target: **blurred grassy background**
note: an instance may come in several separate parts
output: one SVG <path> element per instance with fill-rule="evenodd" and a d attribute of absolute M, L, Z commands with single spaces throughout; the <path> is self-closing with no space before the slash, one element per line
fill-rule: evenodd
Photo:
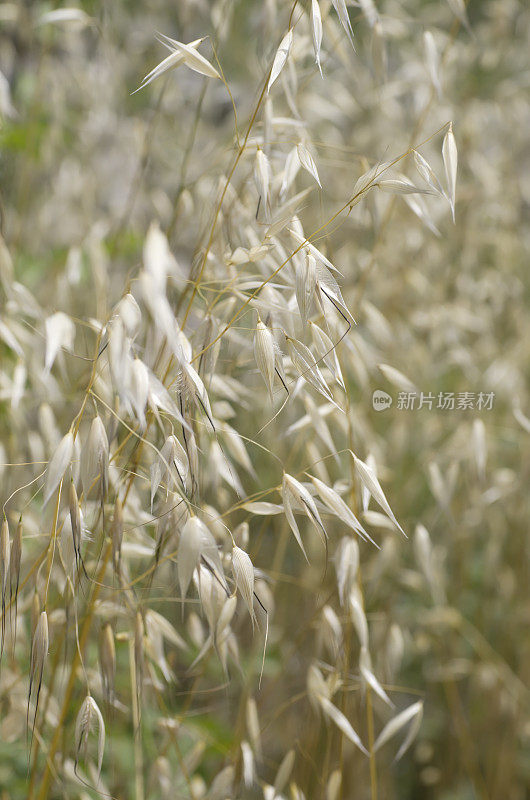
<path fill-rule="evenodd" d="M 529 441 L 512 410 L 519 405 L 530 416 L 528 390 L 530 343 L 528 256 L 529 9 L 517 0 L 472 0 L 467 9 L 473 37 L 459 29 L 444 68 L 444 97 L 422 117 L 422 96 L 414 94 L 421 70 L 421 33 L 426 28 L 439 28 L 445 46 L 455 22 L 448 2 L 378 2 L 388 30 L 388 87 L 375 86 L 364 63 L 371 48 L 370 31 L 355 6 L 351 10 L 358 40 L 357 75 L 345 75 L 341 55 L 330 58 L 331 89 L 320 110 L 309 92 L 319 78 L 304 66 L 300 104 L 310 115 L 325 193 L 305 209 L 304 224 L 311 231 L 348 197 L 365 157 L 373 161 L 395 155 L 426 137 L 453 118 L 459 149 L 459 186 L 456 224 L 441 216 L 439 238 L 428 235 L 399 197 L 389 205 L 357 208 L 326 241 L 328 256 L 344 270 L 344 293 L 358 324 L 344 358 L 353 364 L 348 374 L 354 441 L 381 456 L 391 506 L 412 539 L 386 538 L 382 552 L 366 561 L 365 601 L 375 651 L 383 653 L 390 619 L 405 632 L 405 655 L 395 690 L 408 699 L 425 698 L 425 718 L 418 740 L 403 762 L 379 770 L 380 798 L 523 800 L 530 796 L 530 648 Z M 87 25 L 39 25 L 39 16 L 53 7 L 48 2 L 4 3 L 0 6 L 0 67 L 9 86 L 13 114 L 4 101 L 0 140 L 1 231 L 13 258 L 15 279 L 29 288 L 42 309 L 57 310 L 68 296 L 63 278 L 72 248 L 80 248 L 77 317 L 96 316 L 102 292 L 109 308 L 121 295 L 140 267 L 145 233 L 152 219 L 159 219 L 179 262 L 191 263 L 208 222 L 219 176 L 231 161 L 234 126 L 231 104 L 222 86 L 204 88 L 198 76 L 180 71 L 136 94 L 130 94 L 164 54 L 153 35 L 158 30 L 187 42 L 213 29 L 212 10 L 226 15 L 230 27 L 216 50 L 243 122 L 248 120 L 276 42 L 263 40 L 263 3 L 93 2 L 78 4 L 94 21 Z M 278 571 L 296 577 L 279 584 L 275 599 L 278 627 L 267 653 L 262 701 L 268 753 L 267 780 L 272 780 L 279 760 L 296 738 L 303 763 L 297 774 L 309 800 L 338 738 L 307 724 L 307 707 L 289 701 L 305 686 L 302 668 L 314 654 L 314 585 L 300 566 L 299 553 L 289 549 Z M 237 750 L 244 726 L 242 699 L 251 689 L 242 680 L 220 697 L 205 695 L 190 725 L 208 753 L 197 768 L 208 785 L 230 752 Z M 404 372 L 423 392 L 494 391 L 492 412 L 399 411 L 396 390 L 376 368 L 383 361 Z M 23 740 L 0 742 L 0 785 L 8 797 L 24 797 L 28 751 Z M 106 757 L 109 771 L 120 776 L 121 797 L 133 797 L 130 726 L 114 720 Z M 447 601 L 441 609 L 434 603 L 414 552 L 413 531 L 419 521 L 429 529 Z M 146 765 L 170 750 L 170 736 L 161 750 L 157 715 L 146 710 L 143 724 Z M 345 767 L 345 799 L 368 797 L 365 767 L 356 753 Z M 0 438 L 7 454 L 18 452 L 18 434 L 6 401 L 0 403 Z M 278 528 L 264 524 L 256 536 L 253 555 L 267 563 Z M 479 475 L 472 422 L 484 422 L 487 459 L 486 477 Z M 247 630 L 242 630 L 241 658 L 255 676 L 261 653 Z M 190 687 L 183 676 L 163 715 L 180 714 Z M 394 395 L 394 406 L 382 414 L 371 409 L 371 392 L 379 387 Z M 69 375 L 71 398 L 85 381 L 90 365 L 80 361 Z M 278 482 L 267 458 L 257 467 L 264 487 Z M 306 445 L 303 432 L 285 449 L 294 463 Z M 17 356 L 0 343 L 2 369 L 11 372 Z M 118 676 L 127 674 L 127 645 L 118 643 Z M 69 394 L 51 399 L 58 417 L 67 416 Z M 250 412 L 241 415 L 241 430 L 252 437 L 256 422 Z M 424 148 L 441 172 L 439 139 Z M 155 607 L 178 625 L 179 614 L 168 601 Z M 223 683 L 222 670 L 209 663 L 211 685 Z M 187 192 L 195 199 L 191 221 L 186 216 Z M 38 409 L 29 407 L 25 424 L 35 423 Z M 389 330 L 375 322 L 373 307 L 383 315 Z M 287 16 L 284 4 L 277 3 L 283 25 Z M 87 660 L 97 662 L 96 643 Z M 89 341 L 78 350 L 89 356 Z"/>

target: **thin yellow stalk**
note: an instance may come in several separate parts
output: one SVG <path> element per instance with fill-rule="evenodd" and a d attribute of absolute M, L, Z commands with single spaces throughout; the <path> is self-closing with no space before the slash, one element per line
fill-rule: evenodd
<path fill-rule="evenodd" d="M 372 699 L 371 691 L 370 687 L 366 687 L 367 724 L 368 730 L 368 746 L 369 754 L 370 776 L 370 780 L 371 800 L 377 800 L 377 777 L 376 756 L 374 748 L 374 723 Z"/>
<path fill-rule="evenodd" d="M 138 694 L 134 638 L 129 638 L 129 658 L 131 689 L 134 747 L 135 773 L 135 796 L 136 800 L 144 800 L 143 762 L 142 741 L 140 714 L 138 702 Z"/>
<path fill-rule="evenodd" d="M 96 602 L 101 588 L 101 583 L 112 552 L 111 544 L 108 542 L 96 579 L 84 621 L 79 644 L 79 649 L 75 651 L 66 688 L 57 726 L 51 743 L 44 773 L 37 798 L 37 800 L 44 800 L 48 799 L 52 775 L 50 766 L 53 762 L 66 721 L 75 685 L 77 669 L 80 663 L 80 657 L 79 653 L 84 651 L 90 631 Z"/>

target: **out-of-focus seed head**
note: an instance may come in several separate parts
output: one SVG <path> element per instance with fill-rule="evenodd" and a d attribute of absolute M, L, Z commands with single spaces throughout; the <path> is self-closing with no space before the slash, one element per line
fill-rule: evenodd
<path fill-rule="evenodd" d="M 103 685 L 107 702 L 112 700 L 114 693 L 116 666 L 116 655 L 113 630 L 111 625 L 107 622 L 101 629 L 99 643 L 99 659 Z"/>

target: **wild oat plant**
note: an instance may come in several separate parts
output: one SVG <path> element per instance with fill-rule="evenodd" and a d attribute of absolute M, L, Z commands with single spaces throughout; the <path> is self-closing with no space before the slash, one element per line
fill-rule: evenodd
<path fill-rule="evenodd" d="M 530 784 L 528 483 L 530 471 L 528 372 L 530 329 L 523 215 L 528 210 L 529 6 L 516 0 L 485 1 L 205 0 L 84 2 L 72 8 L 41 1 L 0 4 L 0 69 L 2 237 L 0 251 L 0 495 L 3 511 L 0 540 L 0 785 L 2 798 L 70 798 L 330 800 L 405 798 L 524 800 Z"/>

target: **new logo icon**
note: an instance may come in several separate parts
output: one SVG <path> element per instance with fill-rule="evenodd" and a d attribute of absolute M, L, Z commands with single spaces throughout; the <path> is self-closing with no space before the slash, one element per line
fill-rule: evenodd
<path fill-rule="evenodd" d="M 392 405 L 393 399 L 389 394 L 382 390 L 374 390 L 372 397 L 372 403 L 374 410 L 379 411 L 384 411 Z"/>

